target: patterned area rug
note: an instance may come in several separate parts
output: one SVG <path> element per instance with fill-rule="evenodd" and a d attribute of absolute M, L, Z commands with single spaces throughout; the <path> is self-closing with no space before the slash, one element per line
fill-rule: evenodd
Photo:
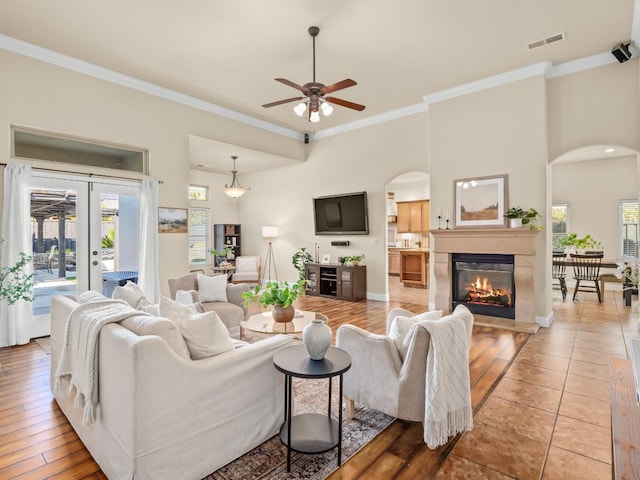
<path fill-rule="evenodd" d="M 251 451 L 205 478 L 207 480 L 309 479 L 316 480 L 324 479 L 337 468 L 337 449 L 314 455 L 291 452 L 291 472 L 286 471 L 287 450 L 277 434 Z M 358 405 L 353 419 L 347 419 L 343 409 L 342 464 L 391 423 L 394 419 L 375 410 Z M 294 414 L 303 413 L 326 413 L 328 402 L 328 380 L 312 380 L 294 379 Z M 337 412 L 338 397 L 337 399 L 338 387 L 337 379 L 333 379 L 332 392 L 332 412 Z"/>

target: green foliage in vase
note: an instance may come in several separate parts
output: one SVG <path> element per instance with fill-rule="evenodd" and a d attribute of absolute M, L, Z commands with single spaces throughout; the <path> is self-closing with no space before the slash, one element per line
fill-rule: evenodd
<path fill-rule="evenodd" d="M 292 261 L 294 268 L 298 271 L 300 280 L 304 280 L 305 276 L 305 267 L 306 263 L 310 263 L 312 260 L 311 254 L 307 251 L 306 247 L 301 247 L 292 257 Z"/>
<path fill-rule="evenodd" d="M 257 284 L 254 289 L 241 293 L 246 307 L 252 301 L 258 301 L 263 307 L 279 305 L 285 308 L 289 306 L 300 296 L 304 296 L 307 280 L 302 279 L 292 284 L 285 282 L 268 282 L 262 289 Z"/>
<path fill-rule="evenodd" d="M 571 232 L 555 240 L 553 246 L 554 250 L 563 250 L 567 247 L 573 247 L 577 249 L 591 249 L 596 250 L 601 249 L 602 245 L 600 241 L 595 240 L 590 234 L 586 234 L 583 238 L 578 237 L 577 233 Z"/>

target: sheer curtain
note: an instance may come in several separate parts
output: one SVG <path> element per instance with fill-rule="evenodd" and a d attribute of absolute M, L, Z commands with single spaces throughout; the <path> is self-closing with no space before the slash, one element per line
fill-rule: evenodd
<path fill-rule="evenodd" d="M 30 231 L 30 190 L 31 166 L 19 164 L 7 164 L 4 173 L 4 194 L 2 214 L 2 237 L 4 241 L 1 254 L 2 266 L 13 266 L 18 259 L 20 252 L 30 253 L 32 249 Z M 30 342 L 30 332 L 32 316 L 32 306 L 30 302 L 22 300 L 10 306 L 3 299 L 0 303 L 0 347 L 24 344 Z M 32 264 L 26 268 L 32 269 Z"/>
<path fill-rule="evenodd" d="M 144 292 L 147 298 L 154 303 L 158 303 L 160 296 L 160 288 L 158 262 L 158 195 L 159 185 L 158 181 L 147 179 L 143 179 L 141 186 L 140 209 L 140 219 L 139 266 L 138 283 Z"/>

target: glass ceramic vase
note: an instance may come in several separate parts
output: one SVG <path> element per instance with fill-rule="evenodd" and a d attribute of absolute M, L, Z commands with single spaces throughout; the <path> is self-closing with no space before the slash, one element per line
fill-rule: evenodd
<path fill-rule="evenodd" d="M 312 360 L 322 360 L 330 345 L 332 337 L 332 333 L 330 327 L 324 323 L 324 321 L 316 318 L 303 329 L 302 336 L 303 344 L 307 353 Z"/>

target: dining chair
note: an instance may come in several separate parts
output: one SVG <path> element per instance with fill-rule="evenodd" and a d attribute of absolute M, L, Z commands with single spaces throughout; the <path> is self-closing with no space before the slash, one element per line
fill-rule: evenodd
<path fill-rule="evenodd" d="M 586 254 L 570 254 L 571 259 L 573 264 L 574 276 L 576 282 L 573 297 L 574 302 L 578 291 L 589 292 L 596 291 L 599 303 L 602 303 L 602 294 L 599 283 L 599 272 L 603 255 L 603 251 Z M 595 286 L 587 285 L 580 282 L 593 282 Z"/>
<path fill-rule="evenodd" d="M 563 252 L 553 252 L 552 273 L 552 278 L 558 281 L 558 283 L 554 284 L 554 287 L 558 287 L 562 294 L 563 302 L 566 298 L 567 293 L 566 276 L 566 254 Z"/>

